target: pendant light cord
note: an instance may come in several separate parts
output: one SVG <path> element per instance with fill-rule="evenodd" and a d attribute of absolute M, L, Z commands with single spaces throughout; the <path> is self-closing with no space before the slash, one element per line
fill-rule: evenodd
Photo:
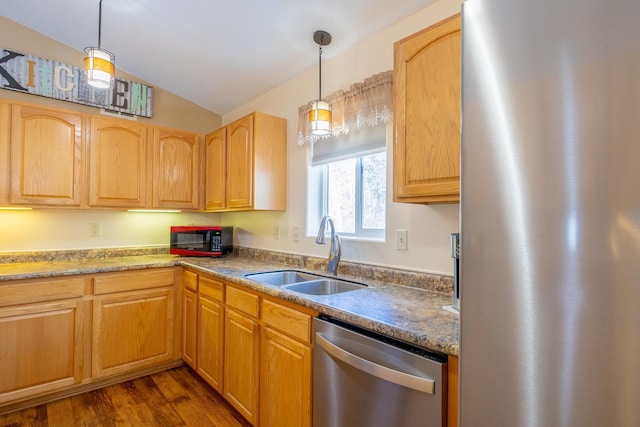
<path fill-rule="evenodd" d="M 100 0 L 99 3 L 99 14 L 98 33 L 98 49 L 101 49 L 101 30 L 102 10 L 102 0 Z"/>
<path fill-rule="evenodd" d="M 322 69 L 321 65 L 322 47 L 323 46 L 319 45 L 319 95 L 318 100 L 321 100 L 322 98 L 322 94 L 321 96 L 322 90 L 321 92 L 322 84 Z"/>

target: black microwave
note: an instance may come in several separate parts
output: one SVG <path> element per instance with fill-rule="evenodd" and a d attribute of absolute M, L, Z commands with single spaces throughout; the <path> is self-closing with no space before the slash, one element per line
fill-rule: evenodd
<path fill-rule="evenodd" d="M 233 227 L 211 226 L 172 226 L 170 229 L 170 254 L 175 254 L 185 256 L 202 256 L 218 257 L 233 252 Z"/>

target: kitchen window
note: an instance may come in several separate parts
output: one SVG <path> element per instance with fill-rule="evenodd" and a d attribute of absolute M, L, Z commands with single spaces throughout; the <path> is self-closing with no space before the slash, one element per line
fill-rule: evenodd
<path fill-rule="evenodd" d="M 322 216 L 329 215 L 334 219 L 337 232 L 346 237 L 383 240 L 385 235 L 387 167 L 386 140 L 386 126 L 363 129 L 353 134 L 314 144 L 310 172 L 310 203 L 308 229 L 313 235 Z"/>
<path fill-rule="evenodd" d="M 387 159 L 386 152 L 387 128 L 391 129 L 393 99 L 392 74 L 391 69 L 371 76 L 360 82 L 351 84 L 348 90 L 339 90 L 325 98 L 332 103 L 332 130 L 329 136 L 313 136 L 308 125 L 309 103 L 298 107 L 298 145 L 310 147 L 311 163 L 308 174 L 307 234 L 315 236 L 322 217 L 329 214 L 333 219 L 338 233 L 345 237 L 380 240 L 384 240 L 386 215 Z"/>

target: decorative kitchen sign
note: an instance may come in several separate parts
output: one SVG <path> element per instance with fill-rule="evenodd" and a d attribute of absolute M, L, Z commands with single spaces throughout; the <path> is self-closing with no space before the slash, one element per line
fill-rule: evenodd
<path fill-rule="evenodd" d="M 108 110 L 146 117 L 152 117 L 153 88 L 143 84 L 116 78 L 113 87 L 107 90 L 94 88 L 87 84 L 83 69 L 78 67 L 51 60 L 24 54 L 0 48 L 0 88 L 12 90 L 102 108 Z"/>

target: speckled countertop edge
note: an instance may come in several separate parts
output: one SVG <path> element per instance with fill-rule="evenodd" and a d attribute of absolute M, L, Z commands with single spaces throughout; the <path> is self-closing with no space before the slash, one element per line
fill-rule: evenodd
<path fill-rule="evenodd" d="M 459 315 L 443 310 L 443 306 L 450 304 L 450 294 L 437 290 L 393 284 L 387 281 L 375 279 L 375 274 L 364 278 L 360 275 L 340 274 L 341 278 L 357 281 L 369 285 L 366 289 L 327 296 L 312 296 L 285 290 L 278 286 L 262 284 L 246 278 L 246 274 L 264 271 L 289 269 L 293 268 L 326 275 L 322 270 L 309 268 L 309 263 L 292 265 L 281 259 L 272 260 L 254 256 L 246 256 L 253 251 L 239 255 L 235 255 L 218 258 L 203 258 L 179 257 L 162 253 L 158 254 L 106 257 L 93 257 L 61 261 L 17 262 L 0 264 L 0 286 L 6 280 L 46 278 L 50 277 L 100 273 L 175 266 L 179 265 L 212 275 L 250 289 L 308 307 L 326 315 L 435 352 L 457 356 L 459 349 Z M 347 268 L 348 273 L 353 272 Z"/>

